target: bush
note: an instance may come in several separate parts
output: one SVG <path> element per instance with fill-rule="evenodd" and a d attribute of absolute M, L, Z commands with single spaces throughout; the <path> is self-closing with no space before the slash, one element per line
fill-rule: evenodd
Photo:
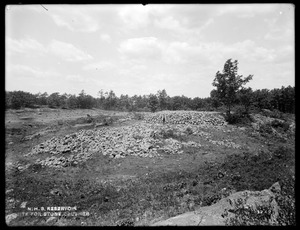
<path fill-rule="evenodd" d="M 278 159 L 289 160 L 293 158 L 291 149 L 288 148 L 284 146 L 279 146 L 278 148 L 274 150 L 273 155 L 273 156 Z"/>
<path fill-rule="evenodd" d="M 153 132 L 150 135 L 150 137 L 157 139 L 157 138 L 168 139 L 170 138 L 175 139 L 179 141 L 186 141 L 187 139 L 187 137 L 183 135 L 177 134 L 173 129 L 169 129 L 165 130 L 166 129 L 160 129 L 157 133 Z"/>
<path fill-rule="evenodd" d="M 287 122 L 282 122 L 278 120 L 273 120 L 271 123 L 271 125 L 272 127 L 283 131 L 284 132 L 288 131 L 290 126 L 291 125 Z"/>
<path fill-rule="evenodd" d="M 281 187 L 281 191 L 280 195 L 275 197 L 275 199 L 279 206 L 280 207 L 278 221 L 278 225 L 284 226 L 287 225 L 296 225 L 295 201 L 295 179 L 292 175 L 287 175 L 287 176 L 284 180 L 280 181 Z"/>
<path fill-rule="evenodd" d="M 185 130 L 188 135 L 194 134 L 193 133 L 193 132 L 191 128 L 189 127 L 187 127 L 186 130 Z"/>
<path fill-rule="evenodd" d="M 104 118 L 102 123 L 105 125 L 108 125 L 106 126 L 113 124 L 114 121 L 112 117 L 107 117 L 105 118 Z"/>
<path fill-rule="evenodd" d="M 226 114 L 225 116 L 225 120 L 230 124 L 235 124 L 239 123 L 240 119 L 239 115 L 235 114 Z"/>
<path fill-rule="evenodd" d="M 273 133 L 271 124 L 269 123 L 264 123 L 266 124 L 261 124 L 259 128 L 259 132 L 262 134 L 271 134 Z"/>
<path fill-rule="evenodd" d="M 225 114 L 224 117 L 226 121 L 230 124 L 240 124 L 245 125 L 249 124 L 253 121 L 251 117 L 247 112 L 243 111 L 243 109 L 239 108 L 232 114 Z"/>
<path fill-rule="evenodd" d="M 271 203 L 266 203 L 255 208 L 251 207 L 246 207 L 244 203 L 243 199 L 239 198 L 241 199 L 235 200 L 233 206 L 235 207 L 230 211 L 236 215 L 226 220 L 225 224 L 228 225 L 238 226 L 253 225 L 269 225 L 272 223 L 270 222 L 273 212 L 274 212 L 270 204 Z M 227 215 L 227 213 L 226 213 L 222 215 Z"/>
<path fill-rule="evenodd" d="M 272 110 L 263 109 L 262 111 L 262 115 L 264 115 L 264 116 L 273 118 L 278 119 L 284 119 L 284 117 L 283 113 L 275 109 L 271 111 Z"/>
<path fill-rule="evenodd" d="M 176 136 L 173 130 L 172 129 L 164 130 L 162 129 L 160 132 L 160 133 L 164 139 L 173 138 L 177 137 Z"/>
<path fill-rule="evenodd" d="M 133 119 L 138 120 L 143 120 L 144 119 L 144 115 L 141 113 L 139 113 L 133 112 Z"/>

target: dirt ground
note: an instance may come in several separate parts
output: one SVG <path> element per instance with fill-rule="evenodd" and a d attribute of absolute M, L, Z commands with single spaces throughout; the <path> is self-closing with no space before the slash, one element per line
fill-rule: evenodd
<path fill-rule="evenodd" d="M 96 129 L 85 125 L 89 114 L 98 123 L 109 117 L 114 121 L 109 127 L 131 126 L 144 121 L 132 119 L 121 123 L 118 120 L 130 117 L 131 113 L 97 110 L 72 110 L 50 109 L 39 109 L 11 110 L 6 111 L 5 123 L 6 133 L 6 150 L 5 154 L 6 174 L 6 216 L 16 214 L 8 225 L 67 225 L 71 226 L 94 225 L 148 225 L 160 220 L 164 219 L 211 204 L 225 195 L 222 191 L 239 191 L 244 189 L 257 190 L 268 188 L 274 183 L 283 179 L 287 175 L 294 175 L 294 135 L 283 138 L 254 134 L 252 127 L 239 127 L 228 125 L 218 128 L 203 127 L 203 133 L 209 133 L 211 140 L 201 136 L 187 135 L 184 141 L 193 141 L 201 144 L 201 148 L 184 148 L 182 152 L 177 154 L 163 154 L 159 157 L 146 158 L 135 156 L 129 156 L 118 159 L 113 159 L 96 151 L 91 158 L 77 165 L 59 168 L 44 167 L 34 163 L 38 156 L 23 156 L 35 146 L 54 137 L 59 138 L 77 132 L 81 129 Z M 76 216 L 63 216 L 55 217 L 52 209 L 46 216 L 40 216 L 42 207 L 48 208 L 60 206 L 76 207 Z M 281 159 L 272 157 L 279 148 L 284 148 L 292 157 Z M 218 144 L 227 140 L 234 142 L 239 148 L 228 147 Z"/>

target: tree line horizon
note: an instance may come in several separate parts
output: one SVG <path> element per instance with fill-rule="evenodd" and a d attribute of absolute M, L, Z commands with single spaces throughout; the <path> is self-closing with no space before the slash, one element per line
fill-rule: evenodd
<path fill-rule="evenodd" d="M 22 91 L 6 91 L 5 96 L 6 109 L 36 108 L 42 106 L 47 106 L 51 108 L 76 109 L 86 109 L 97 108 L 107 110 L 132 111 L 137 111 L 154 112 L 160 110 L 185 110 L 206 111 L 225 110 L 228 114 L 233 108 L 240 107 L 247 113 L 252 109 L 263 109 L 276 110 L 286 113 L 295 113 L 295 87 L 290 86 L 271 89 L 260 89 L 254 90 L 250 87 L 246 88 L 242 86 L 253 79 L 253 75 L 243 78 L 243 76 L 237 74 L 238 68 L 238 60 L 233 61 L 229 58 L 225 64 L 222 72 L 217 72 L 212 84 L 215 88 L 210 93 L 210 97 L 201 98 L 199 97 L 190 98 L 183 95 L 170 97 L 167 93 L 165 89 L 159 90 L 155 94 L 151 93 L 147 95 L 138 95 L 130 96 L 122 94 L 118 98 L 112 89 L 107 92 L 99 91 L 96 98 L 87 94 L 82 90 L 78 95 L 66 93 L 62 94 L 55 92 L 49 95 L 47 92 L 34 94 Z"/>

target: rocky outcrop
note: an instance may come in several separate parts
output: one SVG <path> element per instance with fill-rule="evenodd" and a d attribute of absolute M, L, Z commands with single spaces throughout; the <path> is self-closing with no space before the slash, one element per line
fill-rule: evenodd
<path fill-rule="evenodd" d="M 270 224 L 275 223 L 278 216 L 278 212 L 279 208 L 274 198 L 275 198 L 276 193 L 279 193 L 281 189 L 279 183 L 277 182 L 268 189 L 261 191 L 242 191 L 234 193 L 227 197 L 222 199 L 216 203 L 210 206 L 202 207 L 195 211 L 186 213 L 173 217 L 169 219 L 157 222 L 153 226 L 194 226 L 217 225 L 225 225 L 227 220 L 235 215 L 232 211 L 235 207 L 235 202 L 240 201 L 245 209 L 251 207 L 255 210 L 257 210 L 257 207 L 269 204 L 271 209 L 272 209 L 273 213 L 270 219 Z"/>

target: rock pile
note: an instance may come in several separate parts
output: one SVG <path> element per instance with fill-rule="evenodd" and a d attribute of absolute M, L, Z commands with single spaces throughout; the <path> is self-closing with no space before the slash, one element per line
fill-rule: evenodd
<path fill-rule="evenodd" d="M 183 124 L 202 125 L 206 125 L 221 126 L 227 124 L 225 120 L 222 116 L 217 113 L 204 112 L 190 111 L 161 111 L 159 112 L 153 113 L 149 113 L 145 114 L 145 121 L 149 123 L 162 123 L 163 121 L 163 117 L 167 118 L 166 119 L 165 123 L 174 124 Z"/>
<path fill-rule="evenodd" d="M 163 111 L 153 114 L 145 113 L 145 122 L 138 123 L 128 126 L 108 127 L 104 126 L 100 129 L 81 130 L 77 132 L 59 138 L 54 137 L 33 147 L 25 156 L 44 154 L 51 156 L 43 160 L 39 159 L 35 163 L 47 166 L 56 167 L 62 167 L 71 165 L 75 165 L 90 158 L 94 153 L 106 155 L 112 158 L 123 158 L 127 156 L 152 157 L 160 156 L 160 153 L 177 154 L 183 153 L 183 148 L 188 147 L 198 148 L 202 147 L 199 143 L 191 142 L 178 141 L 176 137 L 191 135 L 201 136 L 208 141 L 215 144 L 233 148 L 241 147 L 230 141 L 218 141 L 212 140 L 212 136 L 210 133 L 203 131 L 203 126 L 209 126 L 210 130 L 212 128 L 220 129 L 226 123 L 222 117 L 216 113 L 211 113 L 188 111 Z M 160 117 L 163 113 L 167 117 L 165 125 L 159 124 L 161 122 Z"/>
<path fill-rule="evenodd" d="M 156 124 L 141 123 L 129 126 L 113 127 L 104 127 L 98 130 L 83 130 L 60 138 L 54 137 L 32 148 L 32 150 L 26 156 L 41 154 L 45 153 L 52 155 L 44 160 L 39 159 L 35 162 L 44 166 L 57 167 L 63 167 L 85 161 L 91 157 L 93 153 L 100 153 L 104 155 L 108 155 L 111 158 L 123 158 L 129 155 L 143 157 L 155 157 L 160 156 L 160 152 L 164 152 L 170 154 L 182 153 L 181 148 L 188 146 L 195 147 L 201 147 L 201 145 L 192 141 L 186 142 L 181 142 L 172 138 L 165 139 L 155 138 L 151 135 L 162 127 L 162 125 Z M 174 126 L 177 130 L 177 132 L 185 132 L 186 127 L 184 125 Z M 193 132 L 197 133 L 196 127 L 193 127 Z"/>

